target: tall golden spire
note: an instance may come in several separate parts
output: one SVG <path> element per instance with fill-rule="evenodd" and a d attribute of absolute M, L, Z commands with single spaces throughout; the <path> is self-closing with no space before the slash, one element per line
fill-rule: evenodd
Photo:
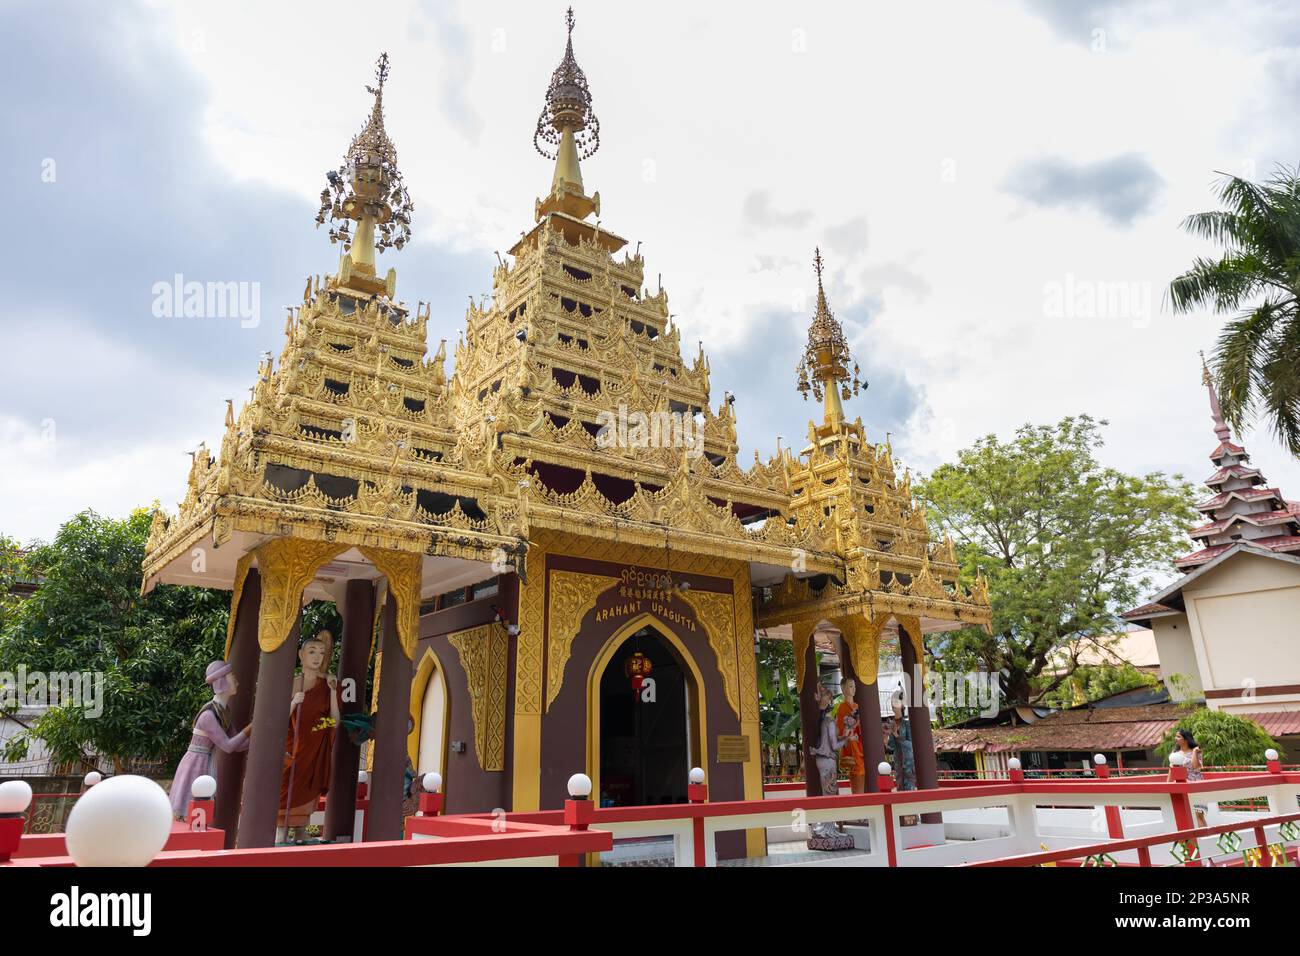
<path fill-rule="evenodd" d="M 534 137 L 535 148 L 543 156 L 556 162 L 550 196 L 538 203 L 537 216 L 539 220 L 548 212 L 561 211 L 582 220 L 593 211 L 599 213 L 599 198 L 585 196 L 579 160 L 592 156 L 599 148 L 599 121 L 592 107 L 592 98 L 585 75 L 574 56 L 572 37 L 575 21 L 572 7 L 565 13 L 568 32 L 565 54 L 553 74 L 546 93 L 545 104 L 539 116 Z"/>
<path fill-rule="evenodd" d="M 841 400 L 856 395 L 867 384 L 859 379 L 860 371 L 850 352 L 842 327 L 829 308 L 823 285 L 823 260 L 817 247 L 814 262 L 818 285 L 817 303 L 814 318 L 809 330 L 808 343 L 797 366 L 798 388 L 806 400 L 810 391 L 818 401 L 824 401 L 826 426 L 834 426 L 844 421 L 844 415 Z M 852 362 L 852 375 L 847 369 Z"/>
<path fill-rule="evenodd" d="M 1210 406 L 1216 437 L 1222 442 L 1230 440 L 1231 432 L 1224 418 L 1214 385 L 1212 375 L 1202 350 L 1200 354 L 1202 365 L 1202 383 L 1208 389 Z"/>
<path fill-rule="evenodd" d="M 371 113 L 364 127 L 351 141 L 342 165 L 329 173 L 316 220 L 318 227 L 330 219 L 329 235 L 332 242 L 342 242 L 345 254 L 340 261 L 340 281 L 373 292 L 393 283 L 393 269 L 387 284 L 376 279 L 375 250 L 401 249 L 411 237 L 410 216 L 413 206 L 397 165 L 396 150 L 384 127 L 382 95 L 389 69 L 387 53 L 382 53 L 376 64 L 376 85 L 365 87 L 374 97 Z M 357 223 L 355 235 L 349 230 L 352 221 Z"/>

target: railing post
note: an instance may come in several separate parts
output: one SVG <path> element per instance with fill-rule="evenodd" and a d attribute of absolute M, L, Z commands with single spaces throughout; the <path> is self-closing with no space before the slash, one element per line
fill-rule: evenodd
<path fill-rule="evenodd" d="M 1108 834 L 1112 839 L 1122 839 L 1124 835 L 1122 823 L 1121 808 L 1114 805 L 1107 804 L 1103 808 Z M 1098 779 L 1110 779 L 1110 769 L 1105 755 L 1097 752 L 1093 759 Z"/>
<path fill-rule="evenodd" d="M 594 804 L 589 798 L 593 788 L 592 780 L 584 773 L 576 773 L 569 778 L 568 785 L 570 799 L 566 800 L 564 808 L 564 818 L 571 831 L 586 831 L 594 815 Z M 580 854 L 559 854 L 559 865 L 563 867 L 576 867 L 580 865 Z"/>
<path fill-rule="evenodd" d="M 1260 867 L 1272 867 L 1271 855 L 1268 851 L 1268 845 L 1265 831 L 1263 826 L 1257 826 L 1253 828 L 1256 840 L 1256 844 L 1260 854 Z"/>
<path fill-rule="evenodd" d="M 441 775 L 433 771 L 424 775 L 422 782 L 423 791 L 419 796 L 419 815 L 424 817 L 437 816 L 441 813 L 443 805 L 443 794 L 441 793 L 442 781 Z"/>
<path fill-rule="evenodd" d="M 692 821 L 692 839 L 693 863 L 695 867 L 707 867 L 705 823 L 703 816 L 693 816 Z M 695 767 L 689 772 L 688 783 L 688 801 L 693 804 L 702 804 L 707 802 L 707 788 L 705 772 L 701 767 Z"/>
<path fill-rule="evenodd" d="M 1008 776 L 1010 782 L 1019 784 L 1024 782 L 1025 778 L 1021 763 L 1020 758 L 1012 757 L 1008 759 Z"/>
<path fill-rule="evenodd" d="M 1191 830 L 1196 828 L 1195 820 L 1188 794 L 1172 791 L 1170 795 L 1176 830 Z M 1187 782 L 1187 758 L 1176 751 L 1170 755 L 1170 776 L 1173 783 L 1182 784 Z M 1199 840 L 1192 837 L 1192 843 L 1197 852 L 1194 858 L 1189 856 L 1184 865 L 1198 868 L 1202 865 L 1199 858 Z"/>
<path fill-rule="evenodd" d="M 214 820 L 217 780 L 209 775 L 201 775 L 195 779 L 191 785 L 191 797 L 187 809 L 186 818 L 190 831 L 203 832 L 208 830 L 210 822 Z"/>
<path fill-rule="evenodd" d="M 24 781 L 7 781 L 0 784 L 0 863 L 9 861 L 18 848 L 25 830 L 25 815 L 32 801 L 32 788 Z"/>
<path fill-rule="evenodd" d="M 886 802 L 883 806 L 883 819 L 887 864 L 890 868 L 897 867 L 897 853 L 894 809 L 892 803 Z M 895 791 L 895 782 L 890 764 L 886 761 L 881 761 L 877 768 L 877 780 L 879 791 L 886 793 Z"/>

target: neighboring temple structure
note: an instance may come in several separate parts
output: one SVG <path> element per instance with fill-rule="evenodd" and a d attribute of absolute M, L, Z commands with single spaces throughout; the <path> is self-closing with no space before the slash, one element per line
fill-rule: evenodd
<path fill-rule="evenodd" d="M 841 404 L 862 386 L 817 270 L 818 298 L 797 385 L 824 405 L 803 449 L 740 467 L 731 396 L 714 406 L 704 352 L 684 362 L 664 289 L 646 290 L 642 256 L 599 222 L 601 198 L 585 186 L 579 162 L 598 150 L 599 130 L 585 76 L 573 56 L 571 12 L 568 45 L 548 88 L 534 143 L 555 164 L 549 192 L 535 204 L 534 223 L 494 270 L 491 301 L 470 304 L 449 376 L 444 345 L 427 355 L 428 306 L 398 300 L 394 269 L 381 276 L 374 252 L 406 244 L 411 208 L 382 115 L 387 59 L 381 58 L 371 115 L 323 192 L 319 218 L 344 249 L 335 275 L 311 279 L 288 319 L 280 362 L 264 357 L 250 401 L 229 410 L 219 458 L 198 449 L 178 516 L 156 515 L 144 567 L 144 588 L 171 582 L 233 591 L 227 656 L 244 691 L 233 698 L 232 727 L 253 723 L 249 753 L 219 757 L 217 818 L 243 847 L 271 844 L 302 604 L 313 599 L 336 601 L 344 623 L 337 678 L 363 687 L 376 648 L 374 698 L 344 694 L 343 713 L 374 710 L 368 838 L 400 837 L 403 770 L 442 773 L 448 812 L 559 808 L 571 773 L 585 771 L 605 804 L 685 801 L 688 769 L 704 767 L 713 800 L 762 798 L 755 627 L 795 640 L 803 700 L 811 695 L 814 629 L 830 627 L 843 636 L 846 670 L 857 678 L 871 790 L 882 753 L 876 674 L 881 639 L 900 639 L 905 670 L 919 678 L 926 633 L 989 623 L 987 584 L 961 587 L 952 542 L 934 543 L 887 446 L 870 444 L 860 420 L 847 421 Z M 337 734 L 325 836 L 350 839 L 359 754 L 356 742 Z M 919 784 L 936 785 L 928 709 L 918 699 L 911 711 Z M 762 854 L 763 832 L 723 847 L 721 855 Z"/>
<path fill-rule="evenodd" d="M 1296 641 L 1300 609 L 1300 503 L 1288 501 L 1250 463 L 1245 447 L 1232 442 L 1208 369 L 1203 366 L 1203 383 L 1207 389 L 1217 445 L 1210 457 L 1217 470 L 1205 482 L 1213 495 L 1196 507 L 1210 520 L 1189 531 L 1201 547 L 1174 562 L 1184 575 L 1152 598 L 1150 603 L 1122 615 L 1126 620 L 1151 627 L 1156 637 L 1162 676 L 1175 700 L 1205 700 L 1208 707 L 1242 713 L 1300 710 L 1300 648 Z"/>

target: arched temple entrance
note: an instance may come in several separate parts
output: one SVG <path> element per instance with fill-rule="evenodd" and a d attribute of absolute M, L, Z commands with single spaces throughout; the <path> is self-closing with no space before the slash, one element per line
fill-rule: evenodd
<path fill-rule="evenodd" d="M 699 671 L 688 650 L 667 627 L 644 614 L 611 637 L 594 661 L 589 681 L 588 764 L 601 803 L 624 806 L 686 802 L 689 769 L 704 762 L 704 716 L 700 693 L 702 683 Z M 636 691 L 627 664 L 638 654 L 652 665 L 648 680 Z"/>
<path fill-rule="evenodd" d="M 418 775 L 434 772 L 446 776 L 446 749 L 449 724 L 449 702 L 445 672 L 433 651 L 426 648 L 418 666 L 412 683 L 411 706 L 413 730 L 408 744 L 413 767 Z"/>

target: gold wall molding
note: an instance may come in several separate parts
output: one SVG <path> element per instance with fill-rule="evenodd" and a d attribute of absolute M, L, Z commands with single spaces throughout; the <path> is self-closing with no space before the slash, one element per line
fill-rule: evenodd
<path fill-rule="evenodd" d="M 818 623 L 812 620 L 800 620 L 792 623 L 792 639 L 795 662 L 796 686 L 797 693 L 803 691 L 805 677 L 807 651 Z"/>
<path fill-rule="evenodd" d="M 578 634 L 582 619 L 595 605 L 600 594 L 617 585 L 617 579 L 609 576 L 557 570 L 550 573 L 550 604 L 547 649 L 547 685 L 545 706 L 548 710 L 560 691 L 564 677 L 564 670 L 570 656 L 573 642 Z"/>
<path fill-rule="evenodd" d="M 449 634 L 448 641 L 455 650 L 466 675 L 475 737 L 475 750 L 481 768 L 486 771 L 503 771 L 505 756 L 506 699 L 508 644 L 504 626 L 493 623 Z"/>
<path fill-rule="evenodd" d="M 733 602 L 731 594 L 690 589 L 676 595 L 694 611 L 696 616 L 704 627 L 708 642 L 716 657 L 718 669 L 722 678 L 724 692 L 729 705 L 739 720 L 741 713 L 739 698 L 739 667 L 737 655 Z"/>

